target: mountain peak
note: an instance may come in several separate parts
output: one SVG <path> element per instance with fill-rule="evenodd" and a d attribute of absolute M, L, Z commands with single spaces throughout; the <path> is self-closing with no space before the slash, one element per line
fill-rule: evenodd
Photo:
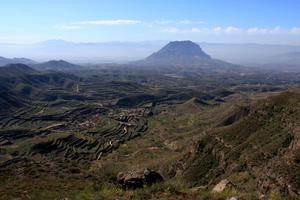
<path fill-rule="evenodd" d="M 210 59 L 210 56 L 203 52 L 199 45 L 191 41 L 172 41 L 174 42 L 170 42 L 159 51 L 153 54 L 153 55 L 158 56 L 176 56 L 174 57 L 181 56 L 196 57 L 206 59 Z"/>
<path fill-rule="evenodd" d="M 34 66 L 36 69 L 49 70 L 63 71 L 66 70 L 73 70 L 80 69 L 81 67 L 81 66 L 74 64 L 68 62 L 64 60 L 51 60 L 49 61 L 35 65 Z"/>
<path fill-rule="evenodd" d="M 157 54 L 167 54 L 171 55 L 178 56 L 178 55 L 183 56 L 183 55 L 193 57 L 195 56 L 201 58 L 210 59 L 210 56 L 203 52 L 199 45 L 189 40 L 185 40 L 187 41 L 174 41 L 170 42 L 159 51 L 158 50 Z"/>
<path fill-rule="evenodd" d="M 188 40 L 189 41 L 176 41 L 170 42 L 158 51 L 154 53 L 145 59 L 138 63 L 138 64 L 147 65 L 162 65 L 179 66 L 183 66 L 200 65 L 198 64 L 205 62 L 209 62 L 211 59 L 212 61 L 211 57 L 202 50 L 199 45 L 193 42 Z"/>
<path fill-rule="evenodd" d="M 247 71 L 247 70 L 242 69 L 238 66 L 221 60 L 213 59 L 207 54 L 203 51 L 199 45 L 191 41 L 187 40 L 188 41 L 176 41 L 170 42 L 158 51 L 152 54 L 146 58 L 142 60 L 138 61 L 134 63 L 135 65 L 151 67 L 160 68 L 164 67 L 169 70 L 171 69 L 170 66 L 177 70 L 184 70 L 189 69 L 189 71 L 194 71 L 212 73 L 212 72 L 217 73 L 229 73 L 227 72 L 235 73 L 239 73 Z"/>

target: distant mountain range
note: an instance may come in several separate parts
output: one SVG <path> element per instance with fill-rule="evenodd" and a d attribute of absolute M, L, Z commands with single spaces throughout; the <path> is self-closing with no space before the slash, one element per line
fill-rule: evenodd
<path fill-rule="evenodd" d="M 91 43 L 78 43 L 61 40 L 50 40 L 33 44 L 0 44 L 0 55 L 6 57 L 23 57 L 30 58 L 39 62 L 44 62 L 50 60 L 67 60 L 73 63 L 89 64 L 110 63 L 126 63 L 142 59 L 152 53 L 157 51 L 169 42 L 167 41 L 155 41 L 133 42 L 113 42 Z M 215 43 L 210 43 L 200 42 L 199 44 L 203 50 L 213 58 L 236 64 L 247 66 L 252 66 L 261 68 L 274 69 L 280 70 L 282 68 L 288 71 L 300 71 L 300 63 L 297 61 L 298 57 L 294 60 L 284 58 L 294 52 L 300 52 L 300 46 L 286 45 L 258 44 L 251 43 L 245 44 Z M 26 64 L 30 63 L 20 62 Z"/>
<path fill-rule="evenodd" d="M 32 64 L 36 64 L 37 62 L 33 60 L 26 58 L 10 58 L 0 57 L 0 66 L 2 66 L 10 64 L 17 64 L 17 63 L 30 65 Z"/>
<path fill-rule="evenodd" d="M 2 72 L 6 72 L 8 67 L 12 69 L 8 71 L 12 71 L 17 67 L 18 71 L 21 67 L 25 68 L 29 66 L 35 69 L 40 70 L 46 70 L 61 71 L 78 70 L 83 68 L 79 65 L 73 64 L 63 60 L 51 60 L 46 62 L 38 63 L 37 62 L 30 59 L 24 58 L 15 58 L 11 59 L 2 57 L 0 57 L 0 66 L 0 73 Z"/>

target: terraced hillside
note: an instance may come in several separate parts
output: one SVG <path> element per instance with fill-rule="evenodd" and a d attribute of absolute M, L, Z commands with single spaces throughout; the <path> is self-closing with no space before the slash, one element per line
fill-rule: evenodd
<path fill-rule="evenodd" d="M 101 115 L 99 111 L 98 113 L 89 117 L 89 119 L 82 122 L 78 121 L 70 128 L 75 132 L 65 136 L 60 134 L 56 137 L 50 140 L 44 142 L 40 142 L 34 145 L 30 150 L 30 154 L 53 154 L 57 157 L 79 161 L 82 160 L 100 160 L 102 156 L 110 152 L 120 144 L 125 142 L 144 133 L 147 129 L 147 121 L 141 116 L 130 115 L 110 116 L 108 119 L 106 115 Z M 73 120 L 72 124 L 74 124 Z"/>

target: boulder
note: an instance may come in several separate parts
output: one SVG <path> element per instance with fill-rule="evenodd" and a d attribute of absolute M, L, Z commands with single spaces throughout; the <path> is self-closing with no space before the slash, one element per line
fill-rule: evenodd
<path fill-rule="evenodd" d="M 228 200 L 239 200 L 241 199 L 237 196 L 234 196 L 227 199 Z"/>
<path fill-rule="evenodd" d="M 231 187 L 233 186 L 231 182 L 226 179 L 221 180 L 218 184 L 216 184 L 212 190 L 213 193 L 219 193 L 223 192 L 226 188 Z"/>
<path fill-rule="evenodd" d="M 140 170 L 134 170 L 126 172 L 121 172 L 117 175 L 117 179 L 118 183 L 122 185 L 123 188 L 128 189 L 132 189 L 141 188 L 145 185 L 150 185 L 159 182 L 163 181 L 163 177 L 157 172 L 153 170 L 147 169 L 144 169 Z"/>
<path fill-rule="evenodd" d="M 199 186 L 191 188 L 190 190 L 191 192 L 195 192 L 204 191 L 208 189 L 208 186 L 206 185 L 202 185 L 204 186 Z"/>

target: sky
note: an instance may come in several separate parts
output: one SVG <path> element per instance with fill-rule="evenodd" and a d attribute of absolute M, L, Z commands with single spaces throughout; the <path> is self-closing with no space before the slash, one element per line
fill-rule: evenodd
<path fill-rule="evenodd" d="M 77 42 L 136 41 L 169 40 L 191 40 L 199 42 L 250 43 L 285 44 L 300 45 L 300 0 L 295 0 L 0 0 L 0 43 L 34 43 L 46 40 L 59 39 Z"/>

